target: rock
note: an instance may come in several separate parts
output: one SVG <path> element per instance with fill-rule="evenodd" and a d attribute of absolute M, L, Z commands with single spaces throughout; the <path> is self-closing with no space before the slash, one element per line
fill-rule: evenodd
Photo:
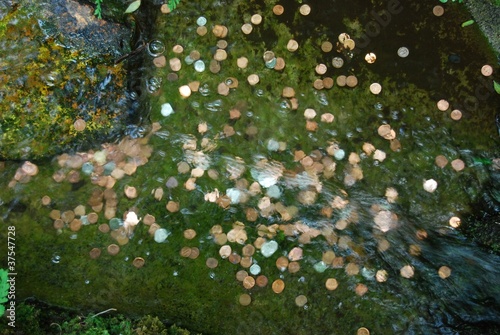
<path fill-rule="evenodd" d="M 40 11 L 40 17 L 44 22 L 45 25 L 54 27 L 50 31 L 55 33 L 61 43 L 73 49 L 82 50 L 88 57 L 107 56 L 119 57 L 130 51 L 128 44 L 132 36 L 132 32 L 127 28 L 124 25 L 100 19 L 94 15 L 94 7 L 82 4 L 74 0 L 50 0 L 51 5 L 42 7 Z"/>
<path fill-rule="evenodd" d="M 129 29 L 122 25 L 97 19 L 93 14 L 94 8 L 71 0 L 53 0 L 49 3 L 20 1 L 15 6 L 9 1 L 1 1 L 0 17 L 8 15 L 9 29 L 3 30 L 0 40 L 0 49 L 10 53 L 6 56 L 0 53 L 5 71 L 1 85 L 3 98 L 0 102 L 0 118 L 3 122 L 0 146 L 0 159 L 37 159 L 75 148 L 80 150 L 114 137 L 123 131 L 125 121 L 135 108 L 126 91 L 127 70 L 124 63 L 114 64 L 114 60 L 128 51 L 132 33 Z"/>
<path fill-rule="evenodd" d="M 468 9 L 478 24 L 479 27 L 490 43 L 497 54 L 500 53 L 500 38 L 498 32 L 498 28 L 500 24 L 500 8 L 498 5 L 494 5 L 491 1 L 472 0 L 464 2 L 464 4 Z"/>

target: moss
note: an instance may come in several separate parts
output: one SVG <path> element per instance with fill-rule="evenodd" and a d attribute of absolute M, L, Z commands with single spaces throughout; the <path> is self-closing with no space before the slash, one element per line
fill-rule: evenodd
<path fill-rule="evenodd" d="M 16 329 L 12 328 L 6 325 L 7 320 L 3 317 L 0 321 L 0 335 L 49 335 L 51 334 L 78 335 L 187 335 L 191 334 L 202 335 L 174 325 L 168 326 L 161 321 L 158 317 L 150 315 L 145 315 L 140 318 L 133 318 L 111 312 L 97 316 L 91 313 L 85 316 L 78 314 L 74 311 L 61 309 L 56 307 L 47 305 L 37 301 L 24 301 L 16 307 Z"/>

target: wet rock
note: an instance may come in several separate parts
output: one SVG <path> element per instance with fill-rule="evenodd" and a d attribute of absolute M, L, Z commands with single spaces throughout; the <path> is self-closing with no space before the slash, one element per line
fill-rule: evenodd
<path fill-rule="evenodd" d="M 468 9 L 478 24 L 479 27 L 490 43 L 497 54 L 500 53 L 500 37 L 499 33 L 500 21 L 500 6 L 494 5 L 492 1 L 471 0 L 463 3 Z"/>
<path fill-rule="evenodd" d="M 50 6 L 43 6 L 40 13 L 46 25 L 54 27 L 46 33 L 54 33 L 63 45 L 82 51 L 90 57 L 103 56 L 112 56 L 117 58 L 130 51 L 128 46 L 133 33 L 127 28 L 124 25 L 99 19 L 94 14 L 94 8 L 89 5 L 85 5 L 73 0 L 50 0 Z"/>
<path fill-rule="evenodd" d="M 14 5 L 9 1 L 0 1 L 0 14 L 7 29 L 0 30 L 0 58 L 2 65 L 2 73 L 0 77 L 0 143 L 0 159 L 36 159 L 52 155 L 63 150 L 80 149 L 119 135 L 123 129 L 125 121 L 131 113 L 133 104 L 126 91 L 127 71 L 123 63 L 115 65 L 114 60 L 127 51 L 132 32 L 120 24 L 97 19 L 93 14 L 95 8 L 70 0 L 53 0 L 50 6 L 42 2 L 22 1 Z M 86 127 L 78 127 L 84 123 Z"/>

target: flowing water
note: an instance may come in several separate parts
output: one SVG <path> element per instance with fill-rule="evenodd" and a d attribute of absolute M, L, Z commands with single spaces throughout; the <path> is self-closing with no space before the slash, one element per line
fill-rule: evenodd
<path fill-rule="evenodd" d="M 354 334 L 362 326 L 376 334 L 457 334 L 467 325 L 500 324 L 500 258 L 468 240 L 449 220 L 469 212 L 496 168 L 493 164 L 478 164 L 478 157 L 487 163 L 500 156 L 500 141 L 494 119 L 500 101 L 493 89 L 492 77 L 481 76 L 481 66 L 491 64 L 497 77 L 498 62 L 476 26 L 460 27 L 469 17 L 459 3 L 445 4 L 445 14 L 437 18 L 431 10 L 440 2 L 310 1 L 311 14 L 300 15 L 298 1 L 283 1 L 284 15 L 272 14 L 277 1 L 182 2 L 174 12 L 158 17 L 151 39 L 165 46 L 166 67 L 153 65 L 154 56 L 146 54 L 141 85 L 135 93 L 142 106 L 142 123 L 129 129 L 144 129 L 148 135 L 37 162 L 39 174 L 28 178 L 17 170 L 23 163 L 6 161 L 2 170 L 2 205 L 4 226 L 16 226 L 16 286 L 19 299 L 32 296 L 55 305 L 92 311 L 114 308 L 131 315 L 154 314 L 164 320 L 208 334 Z M 240 269 L 249 272 L 251 264 L 259 264 L 261 271 L 249 277 L 266 276 L 269 284 L 247 288 L 235 277 Z M 254 244 L 258 251 L 239 262 L 219 256 L 221 245 L 230 245 L 232 252 L 245 257 L 244 245 Z M 287 63 L 282 71 L 266 67 L 262 56 L 268 49 Z M 208 70 L 223 38 L 227 43 L 227 59 L 219 61 L 220 71 Z M 165 242 L 157 243 L 151 235 L 152 220 L 170 233 Z M 123 228 L 127 212 L 135 211 L 142 220 L 135 228 Z M 357 44 L 353 51 L 338 45 L 340 33 L 348 33 Z M 258 12 L 263 18 L 247 36 L 240 28 Z M 356 87 L 338 86 L 338 76 L 356 76 Z M 261 243 L 272 240 L 278 243 L 278 251 L 266 256 Z M 275 263 L 280 256 L 288 256 L 296 268 L 278 268 Z M 315 80 L 333 77 L 332 88 L 314 88 Z M 211 32 L 215 25 L 227 26 L 228 35 L 219 39 Z M 202 59 L 206 70 L 197 72 L 187 55 Z M 389 141 L 378 134 L 382 124 L 394 131 Z M 198 34 L 198 17 L 206 18 L 207 35 Z M 193 91 L 189 97 L 181 98 L 179 87 L 190 84 Z M 286 288 L 277 294 L 271 284 L 281 278 Z M 371 83 L 380 83 L 383 89 L 379 95 L 370 93 Z M 424 181 L 436 180 L 436 191 L 425 191 Z M 106 251 L 110 244 L 120 245 L 119 254 L 112 256 Z M 173 71 L 168 62 L 178 57 L 182 69 Z M 444 98 L 451 106 L 440 112 L 436 103 Z M 295 98 L 283 97 L 284 87 L 294 88 Z M 345 60 L 341 69 L 331 65 L 334 56 Z M 293 53 L 286 48 L 291 38 L 299 44 Z M 449 162 L 441 168 L 435 162 L 440 154 Z M 451 111 L 457 109 L 463 114 L 460 120 L 451 119 Z M 294 262 L 293 249 L 299 246 L 303 256 Z M 247 68 L 237 67 L 239 57 L 248 58 Z M 314 72 L 319 63 L 328 67 L 324 75 Z M 366 53 L 377 55 L 373 65 L 364 60 Z M 332 42 L 332 52 L 320 49 L 324 41 Z M 252 86 L 246 79 L 255 73 L 260 81 Z M 228 94 L 218 94 L 220 84 L 231 87 Z M 139 256 L 145 261 L 139 270 L 132 263 Z M 402 46 L 409 50 L 407 58 L 397 55 Z M 187 228 L 197 231 L 194 238 L 185 238 Z M 208 266 L 210 257 L 218 260 L 218 267 Z M 101 250 L 100 256 L 89 254 L 94 247 Z M 139 195 L 124 194 L 133 186 Z M 173 52 L 175 44 L 183 47 L 183 52 Z M 335 278 L 339 287 L 326 287 Z M 108 223 L 112 232 L 102 233 Z M 252 300 L 246 307 L 246 293 Z"/>

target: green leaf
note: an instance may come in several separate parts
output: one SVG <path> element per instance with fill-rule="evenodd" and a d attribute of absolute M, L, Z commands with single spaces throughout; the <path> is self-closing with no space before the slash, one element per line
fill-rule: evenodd
<path fill-rule="evenodd" d="M 180 1 L 181 0 L 169 0 L 168 3 L 168 9 L 169 7 L 170 11 L 172 11 L 176 8 Z"/>
<path fill-rule="evenodd" d="M 141 4 L 141 0 L 136 0 L 131 3 L 125 11 L 125 13 L 131 13 L 135 11 L 139 8 Z"/>
<path fill-rule="evenodd" d="M 463 27 L 465 27 L 471 25 L 476 21 L 473 20 L 469 20 L 464 22 L 460 25 Z"/>
<path fill-rule="evenodd" d="M 497 81 L 493 81 L 494 88 L 497 93 L 500 94 L 500 83 L 496 82 Z"/>

